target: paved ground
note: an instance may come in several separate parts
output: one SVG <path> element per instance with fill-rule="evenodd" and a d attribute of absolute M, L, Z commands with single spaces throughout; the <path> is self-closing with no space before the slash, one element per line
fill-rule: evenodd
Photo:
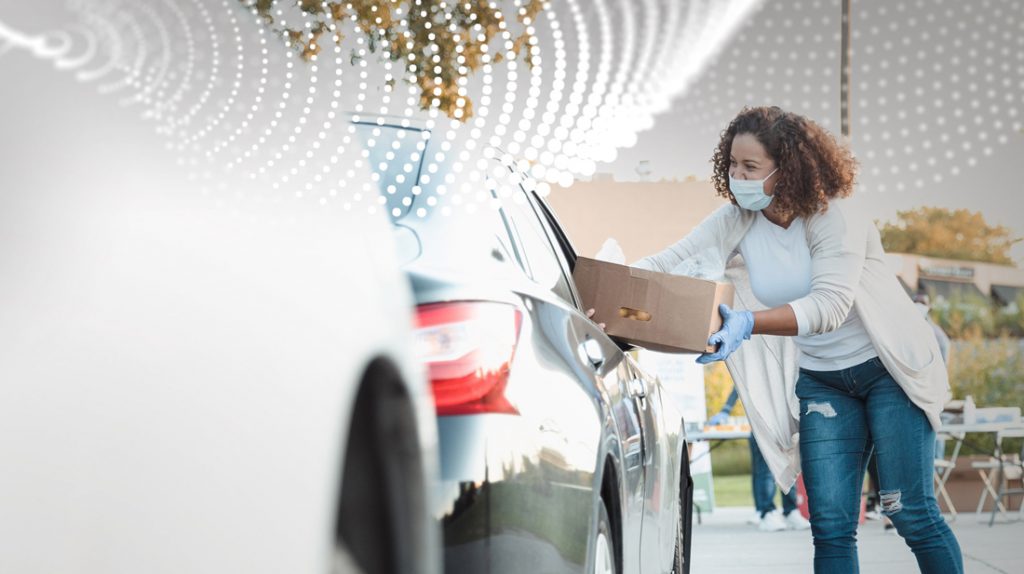
<path fill-rule="evenodd" d="M 753 513 L 753 508 L 722 508 L 710 515 L 704 514 L 702 525 L 694 525 L 692 574 L 731 574 L 735 573 L 766 574 L 792 574 L 812 572 L 813 550 L 810 531 L 763 533 L 745 522 Z M 1024 574 L 1024 522 L 997 523 L 991 528 L 977 520 L 973 514 L 961 514 L 956 521 L 950 523 L 961 545 L 965 559 L 965 571 L 969 574 Z M 880 522 L 869 521 L 860 528 L 858 536 L 861 572 L 865 574 L 905 574 L 918 572 L 916 561 L 909 549 L 898 535 L 884 532 Z"/>

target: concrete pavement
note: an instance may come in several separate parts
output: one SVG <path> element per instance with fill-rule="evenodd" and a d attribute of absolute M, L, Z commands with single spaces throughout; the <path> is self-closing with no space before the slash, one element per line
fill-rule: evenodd
<path fill-rule="evenodd" d="M 703 514 L 703 524 L 694 524 L 691 574 L 788 574 L 809 573 L 813 571 L 813 550 L 810 531 L 765 533 L 745 522 L 754 512 L 752 507 L 718 508 L 713 514 Z M 963 513 L 950 524 L 960 543 L 964 555 L 965 571 L 969 574 L 1024 574 L 1024 522 L 997 522 L 991 529 L 987 524 L 987 513 L 983 524 L 971 513 Z M 861 572 L 865 574 L 905 574 L 919 572 L 913 554 L 900 537 L 892 531 L 885 533 L 880 522 L 870 520 L 859 528 L 858 543 Z"/>

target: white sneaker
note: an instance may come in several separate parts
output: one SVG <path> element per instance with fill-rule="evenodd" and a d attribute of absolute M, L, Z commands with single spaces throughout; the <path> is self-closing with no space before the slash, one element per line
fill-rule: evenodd
<path fill-rule="evenodd" d="M 809 521 L 803 517 L 798 510 L 794 510 L 784 517 L 784 521 L 788 530 L 804 530 L 809 529 L 811 525 Z"/>
<path fill-rule="evenodd" d="M 762 517 L 759 522 L 759 530 L 766 532 L 773 532 L 787 530 L 787 525 L 783 518 L 778 511 L 771 511 Z"/>

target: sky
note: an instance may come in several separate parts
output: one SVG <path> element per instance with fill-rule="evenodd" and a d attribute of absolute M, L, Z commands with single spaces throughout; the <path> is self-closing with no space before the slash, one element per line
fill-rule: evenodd
<path fill-rule="evenodd" d="M 199 4 L 105 0 L 88 3 L 51 0 L 6 6 L 0 14 L 0 70 L 22 79 L 22 90 L 62 90 L 73 82 L 93 86 L 95 99 L 112 99 L 165 137 L 174 160 L 197 176 L 200 189 L 231 196 L 226 181 L 244 176 L 268 184 L 274 197 L 300 198 L 372 213 L 382 198 L 365 183 L 354 187 L 355 171 L 369 167 L 358 155 L 364 145 L 343 129 L 345 113 L 412 117 L 427 124 L 441 149 L 397 153 L 387 169 L 420 165 L 439 182 L 453 171 L 466 174 L 448 198 L 467 207 L 488 199 L 482 184 L 484 148 L 496 148 L 525 163 L 543 190 L 603 171 L 634 180 L 639 161 L 648 161 L 652 179 L 707 177 L 718 134 L 743 106 L 773 104 L 812 118 L 834 132 L 839 130 L 840 0 L 604 0 L 556 0 L 536 25 L 536 66 L 523 66 L 508 58 L 469 75 L 465 85 L 476 114 L 464 124 L 420 109 L 416 87 L 400 82 L 389 88 L 384 78 L 401 70 L 372 57 L 350 63 L 349 52 L 363 48 L 358 32 L 314 63 L 304 63 L 272 37 L 262 21 L 230 1 L 213 10 Z M 1005 225 L 1024 237 L 1024 189 L 1014 167 L 1024 156 L 1024 3 L 1018 0 L 853 0 L 851 146 L 862 165 L 854 204 L 875 219 L 891 220 L 898 210 L 927 205 L 981 211 L 990 223 Z M 87 52 L 84 29 L 101 41 L 87 65 L 63 65 L 9 40 L 13 32 L 31 40 L 53 28 L 69 30 L 75 47 L 68 56 Z M 82 76 L 100 69 L 109 72 L 101 81 Z M 99 146 L 82 150 L 83 155 L 104 153 Z M 0 90 L 0 105 L 15 96 Z M 1024 260 L 1024 241 L 1013 253 Z M 242 185 L 240 195 L 254 196 Z"/>
<path fill-rule="evenodd" d="M 875 219 L 891 220 L 898 210 L 927 205 L 980 211 L 990 223 L 1009 226 L 1015 235 L 1024 238 L 1024 178 L 1016 168 L 1024 158 L 1024 3 L 1017 0 L 981 0 L 966 2 L 947 0 L 853 0 L 851 27 L 851 146 L 861 165 L 856 204 Z M 834 133 L 839 133 L 840 0 L 770 0 L 757 6 L 685 93 L 674 100 L 670 110 L 656 118 L 653 128 L 640 134 L 636 146 L 620 150 L 615 161 L 598 165 L 598 172 L 612 172 L 618 180 L 637 179 L 636 165 L 646 159 L 653 179 L 710 176 L 710 157 L 720 132 L 744 106 L 773 105 L 810 117 Z M 1018 242 L 1013 255 L 1024 263 L 1024 245 Z"/>
<path fill-rule="evenodd" d="M 213 192 L 253 196 L 247 189 L 228 190 L 226 180 L 238 175 L 269 184 L 276 197 L 301 198 L 372 214 L 386 198 L 390 213 L 400 209 L 389 200 L 403 194 L 351 185 L 357 171 L 372 166 L 383 182 L 416 170 L 417 182 L 445 194 L 445 207 L 472 209 L 491 203 L 485 178 L 493 181 L 488 152 L 529 172 L 540 193 L 594 174 L 597 162 L 614 160 L 616 149 L 636 142 L 636 133 L 653 124 L 654 114 L 667 109 L 760 0 L 555 0 L 533 21 L 517 0 L 470 4 L 479 20 L 503 24 L 474 30 L 487 47 L 461 46 L 476 64 L 462 58 L 457 72 L 444 77 L 439 64 L 428 78 L 424 61 L 441 62 L 443 40 L 422 42 L 408 57 L 389 58 L 391 43 L 367 39 L 380 33 L 396 42 L 406 26 L 422 26 L 421 20 L 404 18 L 407 3 L 380 2 L 391 11 L 387 28 L 375 30 L 353 14 L 329 25 L 338 33 L 320 38 L 317 54 L 306 61 L 285 44 L 286 30 L 313 30 L 325 23 L 290 0 L 275 0 L 271 7 L 273 24 L 235 0 L 217 3 L 147 0 L 42 0 L 0 9 L 0 71 L 29 70 L 26 89 L 47 89 L 43 85 L 74 81 L 95 86 L 97 97 L 112 97 L 167 138 L 171 155 Z M 356 139 L 347 119 L 364 123 L 408 121 L 429 133 L 430 148 L 422 141 L 395 149 L 375 135 Z M 431 2 L 436 26 L 455 9 L 450 3 Z M 439 96 L 457 91 L 460 109 L 441 109 Z M 514 52 L 517 39 L 528 33 L 530 58 Z M 418 199 L 415 214 L 422 217 L 435 205 Z M 457 18 L 445 20 L 459 30 Z"/>

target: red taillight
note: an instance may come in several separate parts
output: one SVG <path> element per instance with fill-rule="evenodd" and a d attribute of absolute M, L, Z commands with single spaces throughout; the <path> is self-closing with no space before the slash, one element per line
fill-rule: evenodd
<path fill-rule="evenodd" d="M 422 305 L 417 310 L 417 350 L 419 358 L 427 364 L 438 415 L 489 413 L 519 414 L 505 396 L 510 366 L 517 346 L 522 319 L 522 311 L 510 305 L 486 302 L 459 302 Z"/>

